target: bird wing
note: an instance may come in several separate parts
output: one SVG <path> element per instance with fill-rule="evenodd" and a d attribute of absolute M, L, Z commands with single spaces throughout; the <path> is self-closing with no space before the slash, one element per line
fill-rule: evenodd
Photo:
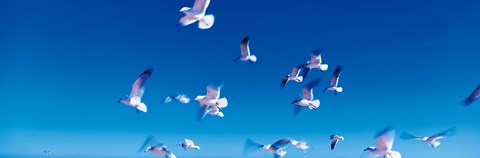
<path fill-rule="evenodd" d="M 338 83 L 340 75 L 342 68 L 342 66 L 337 66 L 337 67 L 333 74 L 331 78 L 330 85 L 328 86 L 333 87 L 337 87 L 338 85 Z"/>
<path fill-rule="evenodd" d="M 290 138 L 284 138 L 282 139 L 281 139 L 275 142 L 271 145 L 273 147 L 280 148 L 284 147 L 289 144 L 290 144 L 291 140 Z"/>
<path fill-rule="evenodd" d="M 209 105 L 201 105 L 201 106 L 197 114 L 197 121 L 201 121 L 208 113 L 208 111 Z"/>
<path fill-rule="evenodd" d="M 241 52 L 241 56 L 246 56 L 250 55 L 249 42 L 249 36 L 247 36 L 241 41 L 240 46 Z"/>
<path fill-rule="evenodd" d="M 292 70 L 291 75 L 289 76 L 293 77 L 298 76 L 300 71 L 300 68 L 296 67 L 295 66 Z"/>
<path fill-rule="evenodd" d="M 453 136 L 456 132 L 456 127 L 452 127 L 448 129 L 439 133 L 435 134 L 431 136 L 430 137 L 430 138 L 437 137 L 448 137 Z"/>
<path fill-rule="evenodd" d="M 478 86 L 468 97 L 464 102 L 465 107 L 466 106 L 470 104 L 476 100 L 480 97 L 480 86 Z"/>
<path fill-rule="evenodd" d="M 141 146 L 141 148 L 137 151 L 140 152 L 144 151 L 147 146 L 152 146 L 154 145 L 156 141 L 154 137 L 154 136 L 151 135 L 148 137 L 147 138 Z"/>
<path fill-rule="evenodd" d="M 416 139 L 420 139 L 422 138 L 411 134 L 404 131 L 404 132 L 401 133 L 399 137 L 401 139 L 407 140 Z"/>
<path fill-rule="evenodd" d="M 324 49 L 322 48 L 318 48 L 313 50 L 312 51 L 310 54 L 310 62 L 313 63 L 322 63 L 321 54 L 322 53 Z"/>
<path fill-rule="evenodd" d="M 151 76 L 153 69 L 151 68 L 146 70 L 141 74 L 139 75 L 132 86 L 131 92 L 130 93 L 129 98 L 136 97 L 142 97 L 142 94 L 143 96 L 146 80 Z"/>
<path fill-rule="evenodd" d="M 306 79 L 311 69 L 305 66 L 305 64 L 303 64 L 300 70 L 301 70 L 302 74 L 301 75 L 303 78 L 303 80 L 307 80 Z"/>
<path fill-rule="evenodd" d="M 335 147 L 338 141 L 339 141 L 338 138 L 333 138 L 335 139 L 331 139 L 331 149 L 332 151 Z"/>
<path fill-rule="evenodd" d="M 389 150 L 392 149 L 393 144 L 395 135 L 395 130 L 391 127 L 387 127 L 376 135 L 377 143 L 377 149 L 381 150 L 385 149 Z"/>
<path fill-rule="evenodd" d="M 308 83 L 302 87 L 302 99 L 311 100 L 313 100 L 314 99 L 313 94 L 313 88 L 317 86 L 321 79 L 317 79 L 313 80 Z"/>
<path fill-rule="evenodd" d="M 207 86 L 207 93 L 205 97 L 205 98 L 212 99 L 218 99 L 220 96 L 220 91 L 223 86 L 224 82 L 225 81 L 215 81 L 215 82 Z"/>
<path fill-rule="evenodd" d="M 194 145 L 194 142 L 193 141 L 188 139 L 184 139 L 184 143 L 188 146 L 189 145 Z"/>
<path fill-rule="evenodd" d="M 205 12 L 209 5 L 210 1 L 211 0 L 195 0 L 195 1 L 194 5 L 192 9 L 199 12 Z"/>
<path fill-rule="evenodd" d="M 253 140 L 249 139 L 248 138 L 245 142 L 244 147 L 242 153 L 242 155 L 245 155 L 252 152 L 256 151 L 258 149 L 263 147 L 263 145 L 255 142 Z"/>

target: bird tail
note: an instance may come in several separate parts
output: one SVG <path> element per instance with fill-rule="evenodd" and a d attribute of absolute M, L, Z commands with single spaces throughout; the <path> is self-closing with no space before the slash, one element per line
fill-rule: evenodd
<path fill-rule="evenodd" d="M 245 142 L 244 147 L 242 153 L 242 155 L 245 155 L 253 152 L 262 147 L 262 145 L 253 141 L 254 140 L 248 139 Z"/>
<path fill-rule="evenodd" d="M 402 132 L 399 137 L 401 139 L 407 140 L 416 139 L 420 137 L 413 135 L 406 132 Z"/>
<path fill-rule="evenodd" d="M 179 12 L 188 11 L 186 10 L 190 10 L 192 9 L 188 7 L 184 7 L 180 9 Z"/>
<path fill-rule="evenodd" d="M 429 145 L 434 148 L 438 147 L 438 146 L 442 143 L 438 141 L 434 141 Z"/>
<path fill-rule="evenodd" d="M 141 111 L 146 113 L 147 111 L 147 106 L 143 103 L 139 103 L 141 104 L 138 104 L 136 108 L 137 108 L 137 110 Z"/>
<path fill-rule="evenodd" d="M 388 158 L 401 158 L 401 154 L 399 152 L 395 151 L 390 151 L 388 155 L 390 155 L 386 157 Z"/>
<path fill-rule="evenodd" d="M 326 64 L 320 64 L 320 70 L 322 71 L 326 71 L 328 69 L 328 65 Z"/>
<path fill-rule="evenodd" d="M 319 107 L 320 105 L 320 100 L 316 99 L 318 100 L 313 100 L 312 103 L 313 107 L 308 107 L 311 109 L 315 109 Z"/>
<path fill-rule="evenodd" d="M 208 29 L 212 27 L 214 23 L 214 17 L 211 13 L 210 15 L 205 15 L 199 22 L 199 28 L 202 29 Z"/>
<path fill-rule="evenodd" d="M 217 105 L 219 108 L 223 108 L 227 107 L 228 103 L 228 100 L 225 98 L 220 98 L 219 100 L 218 98 Z"/>
<path fill-rule="evenodd" d="M 254 55 L 250 55 L 250 62 L 253 63 L 257 61 L 257 57 Z"/>

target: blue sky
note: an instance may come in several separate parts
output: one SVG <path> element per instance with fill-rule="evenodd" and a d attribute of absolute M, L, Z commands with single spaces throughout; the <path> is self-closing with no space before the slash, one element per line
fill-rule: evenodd
<path fill-rule="evenodd" d="M 72 0 L 19 1 L 5 0 L 0 2 L 0 67 L 3 102 L 0 108 L 0 156 L 5 157 L 42 157 L 44 149 L 49 149 L 54 157 L 157 157 L 135 151 L 150 133 L 164 143 L 179 157 L 239 157 L 246 137 L 261 143 L 271 143 L 284 137 L 307 140 L 314 149 L 308 156 L 315 157 L 348 158 L 359 157 L 365 147 L 376 144 L 373 135 L 386 126 L 393 125 L 397 130 L 397 136 L 402 131 L 425 136 L 456 126 L 458 134 L 445 140 L 439 148 L 433 149 L 422 143 L 397 139 L 393 148 L 406 157 L 474 158 L 480 155 L 476 142 L 480 131 L 479 120 L 480 103 L 473 103 L 469 108 L 462 107 L 460 103 L 480 82 L 478 59 L 480 50 L 480 2 L 471 0 L 382 1 L 378 0 L 354 1 L 265 0 L 221 1 L 213 0 L 207 12 L 215 15 L 215 24 L 210 30 L 199 30 L 195 24 L 185 27 L 175 27 L 182 14 L 177 11 L 182 7 L 193 5 L 193 0 L 173 1 L 120 1 L 110 0 L 94 1 Z M 314 111 L 303 110 L 297 118 L 293 118 L 291 101 L 300 93 L 301 84 L 291 83 L 283 89 L 279 88 L 281 77 L 290 72 L 292 67 L 307 60 L 309 51 L 318 47 L 324 47 L 323 61 L 331 66 L 327 72 L 312 71 L 308 79 L 323 78 L 314 96 L 322 101 L 320 108 Z M 224 110 L 225 118 L 209 117 L 199 125 L 194 121 L 198 105 L 195 101 L 186 105 L 177 103 L 160 104 L 164 97 L 172 93 L 185 93 L 192 97 L 205 93 L 205 85 L 220 79 L 226 82 L 221 94 L 229 99 L 229 107 Z M 117 99 L 128 94 L 135 77 L 148 67 L 155 68 L 148 82 L 143 100 L 149 107 L 149 113 L 137 115 L 132 108 L 116 103 Z M 239 53 L 239 42 L 247 35 L 251 36 L 250 49 L 259 59 L 255 64 L 233 62 Z M 320 91 L 326 86 L 336 65 L 344 66 L 340 82 L 345 91 L 338 96 Z M 193 139 L 202 147 L 202 151 L 186 151 L 174 145 L 184 138 Z M 329 151 L 329 134 L 345 135 L 346 140 L 340 143 L 334 151 Z M 300 151 L 289 148 L 286 158 L 303 156 Z M 245 158 L 272 157 L 267 152 L 256 152 Z"/>

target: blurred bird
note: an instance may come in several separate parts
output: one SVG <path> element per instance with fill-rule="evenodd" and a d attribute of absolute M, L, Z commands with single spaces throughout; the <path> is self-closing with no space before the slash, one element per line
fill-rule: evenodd
<path fill-rule="evenodd" d="M 342 66 L 337 66 L 337 67 L 332 76 L 330 82 L 329 87 L 325 88 L 324 92 L 325 91 L 335 91 L 335 95 L 337 95 L 343 91 L 343 88 L 338 86 L 339 79 L 342 68 Z"/>
<path fill-rule="evenodd" d="M 310 110 L 311 109 L 317 109 L 320 105 L 320 100 L 318 99 L 314 100 L 313 89 L 313 88 L 317 86 L 320 81 L 320 79 L 316 79 L 311 81 L 307 84 L 302 87 L 302 97 L 291 102 L 291 104 L 295 104 L 296 105 L 294 108 L 294 116 L 297 116 L 303 106 L 308 106 Z"/>
<path fill-rule="evenodd" d="M 190 102 L 190 97 L 189 99 L 186 95 L 182 94 L 174 94 L 176 95 L 171 95 L 166 97 L 163 102 L 164 104 L 167 103 L 168 103 L 174 100 L 174 99 L 182 103 L 186 104 Z"/>
<path fill-rule="evenodd" d="M 395 151 L 392 150 L 395 134 L 395 130 L 391 127 L 387 127 L 376 135 L 375 137 L 377 140 L 377 147 L 370 146 L 363 150 L 368 153 L 370 157 L 373 157 L 384 156 L 384 158 L 401 158 L 401 154 L 399 152 Z"/>
<path fill-rule="evenodd" d="M 322 48 L 319 48 L 312 50 L 310 54 L 310 60 L 305 63 L 305 68 L 306 68 L 302 73 L 303 78 L 306 79 L 308 75 L 310 70 L 313 69 L 319 69 L 323 72 L 327 70 L 328 69 L 328 65 L 326 64 L 322 64 L 322 62 L 321 53 L 325 50 Z"/>
<path fill-rule="evenodd" d="M 227 107 L 228 103 L 228 102 L 227 98 L 220 98 L 220 91 L 224 84 L 224 81 L 217 81 L 207 86 L 207 94 L 203 96 L 204 95 L 200 95 L 195 98 L 195 100 L 199 102 L 201 106 L 197 119 L 197 121 L 199 121 L 204 118 L 206 114 L 215 115 L 219 117 L 224 117 L 223 111 L 222 113 L 221 111 L 222 109 Z"/>
<path fill-rule="evenodd" d="M 302 82 L 304 80 L 303 76 L 300 75 L 300 72 L 303 71 L 304 71 L 304 66 L 303 64 L 301 65 L 295 66 L 292 70 L 291 74 L 289 74 L 285 76 L 282 78 L 281 87 L 282 89 L 288 82 L 288 81 L 292 80 L 296 82 Z"/>
<path fill-rule="evenodd" d="M 464 105 L 467 106 L 477 100 L 480 96 L 480 86 L 478 86 L 468 97 L 464 102 Z"/>
<path fill-rule="evenodd" d="M 143 95 L 145 87 L 145 84 L 147 80 L 151 75 L 153 70 L 152 68 L 146 70 L 141 74 L 139 76 L 135 81 L 132 87 L 130 94 L 128 97 L 121 98 L 119 99 L 119 103 L 122 103 L 129 106 L 135 107 L 137 110 L 137 112 L 141 111 L 143 112 L 147 112 L 147 105 L 141 102 L 141 98 Z"/>
<path fill-rule="evenodd" d="M 274 158 L 279 158 L 285 156 L 287 152 L 286 153 L 285 147 L 290 144 L 297 148 L 305 151 L 306 150 L 310 148 L 308 147 L 306 142 L 302 142 L 289 138 L 285 138 L 277 141 L 272 144 L 267 144 L 263 145 L 255 142 L 249 139 L 246 140 L 244 147 L 243 154 L 245 154 L 256 151 L 256 150 L 261 149 L 274 154 Z"/>
<path fill-rule="evenodd" d="M 193 141 L 188 139 L 184 139 L 184 141 L 179 143 L 178 146 L 181 146 L 184 150 L 185 148 L 185 150 L 189 148 L 193 149 L 200 150 L 200 147 L 195 145 Z"/>
<path fill-rule="evenodd" d="M 338 142 L 340 140 L 342 140 L 343 142 L 344 138 L 343 136 L 335 135 L 330 135 L 331 145 L 331 150 L 333 150 Z"/>
<path fill-rule="evenodd" d="M 167 158 L 176 158 L 176 157 L 173 153 L 168 150 L 166 146 L 160 143 L 157 143 L 154 137 L 153 136 L 149 136 L 145 141 L 141 147 L 139 151 L 140 152 L 149 152 L 153 154 L 156 154 L 165 156 Z"/>
<path fill-rule="evenodd" d="M 250 52 L 249 45 L 249 36 L 247 36 L 241 41 L 240 46 L 241 52 L 241 56 L 236 59 L 236 61 L 250 61 L 248 62 L 253 63 L 257 61 L 257 57 L 256 56 L 251 54 Z"/>
<path fill-rule="evenodd" d="M 411 140 L 418 140 L 422 141 L 426 143 L 431 147 L 435 148 L 439 146 L 442 143 L 438 141 L 438 140 L 446 138 L 452 136 L 456 133 L 456 128 L 454 127 L 451 128 L 446 130 L 439 133 L 433 135 L 429 137 L 420 137 L 410 134 L 406 132 L 402 132 L 400 136 L 400 139 Z"/>
<path fill-rule="evenodd" d="M 186 26 L 198 21 L 199 23 L 198 27 L 201 29 L 208 29 L 212 27 L 214 23 L 214 17 L 212 14 L 206 15 L 205 14 L 210 2 L 210 0 L 195 0 L 195 2 L 193 6 L 193 9 L 188 7 L 185 7 L 181 8 L 180 12 L 184 12 L 185 16 L 181 18 L 179 24 Z"/>
<path fill-rule="evenodd" d="M 47 158 L 50 158 L 51 152 L 48 150 L 44 150 L 44 154 L 45 154 Z"/>

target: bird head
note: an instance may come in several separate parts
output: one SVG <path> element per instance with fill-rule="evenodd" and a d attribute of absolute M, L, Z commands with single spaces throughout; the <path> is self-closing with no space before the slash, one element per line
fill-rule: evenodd
<path fill-rule="evenodd" d="M 200 96 L 198 96 L 193 100 L 197 100 L 197 101 L 202 99 L 206 97 L 204 96 L 198 95 Z"/>

